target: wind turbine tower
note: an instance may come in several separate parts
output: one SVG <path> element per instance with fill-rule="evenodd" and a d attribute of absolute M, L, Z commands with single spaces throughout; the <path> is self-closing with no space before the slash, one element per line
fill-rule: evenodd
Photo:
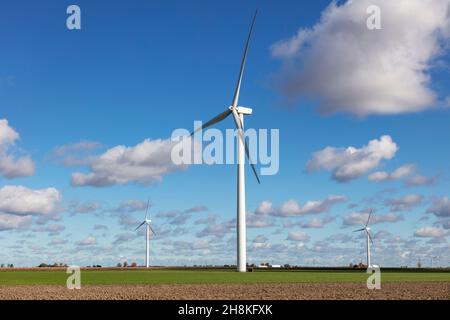
<path fill-rule="evenodd" d="M 244 107 L 238 106 L 240 90 L 250 41 L 258 10 L 256 10 L 250 29 L 245 46 L 238 79 L 232 103 L 226 110 L 207 122 L 193 132 L 190 136 L 194 136 L 196 132 L 200 131 L 222 121 L 232 114 L 238 133 L 238 145 L 237 188 L 237 271 L 242 272 L 246 272 L 246 212 L 245 179 L 245 155 L 247 156 L 250 165 L 258 183 L 261 183 L 250 155 L 248 146 L 245 140 L 244 127 L 244 116 L 252 114 L 252 109 Z"/>
<path fill-rule="evenodd" d="M 371 232 L 371 228 L 369 226 L 370 219 L 373 212 L 373 210 L 371 210 L 368 217 L 367 221 L 363 228 L 353 231 L 355 232 L 359 232 L 364 231 L 366 234 L 366 245 L 367 263 L 367 267 L 370 268 L 372 266 L 371 261 L 371 256 L 370 245 L 373 244 L 372 236 L 370 230 Z"/>
<path fill-rule="evenodd" d="M 145 218 L 144 221 L 134 230 L 136 231 L 140 228 L 145 225 L 146 229 L 146 253 L 145 262 L 146 268 L 149 268 L 150 248 L 150 234 L 156 235 L 150 224 L 152 220 L 148 219 L 149 199 L 148 200 L 146 210 Z"/>

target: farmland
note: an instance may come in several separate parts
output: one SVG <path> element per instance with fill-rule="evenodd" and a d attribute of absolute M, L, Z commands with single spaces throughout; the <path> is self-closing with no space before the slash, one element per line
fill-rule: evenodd
<path fill-rule="evenodd" d="M 81 283 L 87 285 L 126 285 L 149 284 L 206 284 L 210 283 L 221 284 L 244 284 L 267 283 L 320 283 L 365 282 L 368 276 L 364 271 L 259 271 L 242 274 L 229 270 L 167 270 L 123 269 L 115 270 L 87 269 L 81 271 Z M 11 270 L 5 269 L 0 271 L 0 285 L 65 285 L 68 276 L 64 269 L 52 270 L 41 270 L 37 269 L 31 270 Z M 382 282 L 450 282 L 450 272 L 390 272 L 382 272 Z"/>
<path fill-rule="evenodd" d="M 229 269 L 178 269 L 164 268 L 144 269 L 140 268 L 130 269 L 107 268 L 99 269 L 89 268 L 81 270 L 81 290 L 67 290 L 66 285 L 68 275 L 64 269 L 4 269 L 0 270 L 0 299 L 35 299 L 56 300 L 65 299 L 76 300 L 81 299 L 110 300 L 114 299 L 163 300 L 209 300 L 278 300 L 331 299 L 335 300 L 364 299 L 370 300 L 375 299 L 435 299 L 446 300 L 450 299 L 450 272 L 417 272 L 409 270 L 387 270 L 381 273 L 382 290 L 367 290 L 366 281 L 369 275 L 360 270 L 257 270 L 243 274 Z"/>

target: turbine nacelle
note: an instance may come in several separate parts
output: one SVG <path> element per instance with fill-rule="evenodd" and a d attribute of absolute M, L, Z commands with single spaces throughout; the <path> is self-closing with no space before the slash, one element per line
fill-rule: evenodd
<path fill-rule="evenodd" d="M 156 235 L 156 234 L 150 224 L 152 223 L 151 219 L 148 219 L 148 215 L 149 203 L 150 199 L 148 199 L 146 208 L 146 212 L 144 220 L 143 220 L 135 230 L 136 231 L 141 228 L 141 227 L 145 225 L 148 226 L 153 234 Z"/>
<path fill-rule="evenodd" d="M 247 107 L 242 107 L 240 106 L 235 109 L 237 109 L 237 113 L 240 114 L 247 115 L 251 115 L 253 111 L 252 109 Z M 233 110 L 233 106 L 231 106 L 228 108 L 231 112 Z"/>

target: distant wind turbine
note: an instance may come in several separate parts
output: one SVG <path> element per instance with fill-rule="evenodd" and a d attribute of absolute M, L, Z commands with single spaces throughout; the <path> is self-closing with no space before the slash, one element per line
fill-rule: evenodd
<path fill-rule="evenodd" d="M 434 262 L 438 260 L 440 258 L 437 256 L 432 256 L 430 257 L 431 259 L 431 268 L 435 267 L 434 266 Z"/>
<path fill-rule="evenodd" d="M 145 219 L 144 220 L 135 230 L 136 231 L 140 228 L 145 225 L 146 227 L 146 257 L 145 261 L 146 265 L 146 268 L 149 268 L 149 264 L 150 246 L 150 232 L 152 232 L 154 236 L 155 235 L 156 235 L 150 224 L 152 220 L 148 219 L 148 215 L 149 203 L 150 199 L 148 199 L 146 209 Z"/>
<path fill-rule="evenodd" d="M 366 235 L 366 239 L 367 259 L 367 266 L 369 269 L 372 265 L 371 266 L 371 261 L 370 244 L 373 243 L 371 232 L 370 233 L 371 229 L 369 226 L 369 223 L 371 216 L 373 212 L 373 209 L 372 209 L 369 214 L 367 221 L 364 227 L 360 229 L 354 231 L 354 232 L 358 232 L 365 231 Z"/>
<path fill-rule="evenodd" d="M 259 183 L 261 183 L 250 155 L 248 146 L 245 140 L 244 131 L 244 115 L 252 115 L 252 109 L 238 106 L 239 95 L 246 61 L 249 44 L 256 19 L 258 11 L 256 9 L 244 49 L 243 59 L 242 60 L 237 84 L 232 103 L 226 110 L 204 124 L 199 128 L 194 131 L 191 135 L 192 136 L 197 132 L 202 130 L 222 121 L 232 114 L 238 132 L 238 160 L 237 183 L 237 271 L 242 272 L 246 272 L 246 229 L 245 174 L 245 153 L 249 160 L 253 173 Z"/>

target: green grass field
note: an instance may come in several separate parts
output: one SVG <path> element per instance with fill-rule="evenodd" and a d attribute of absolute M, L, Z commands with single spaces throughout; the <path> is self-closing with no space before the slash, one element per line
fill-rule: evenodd
<path fill-rule="evenodd" d="M 81 280 L 82 284 L 102 285 L 111 284 L 123 285 L 128 284 L 190 284 L 213 283 L 297 283 L 301 282 L 318 283 L 357 282 L 365 281 L 369 275 L 364 272 L 346 271 L 290 271 L 268 272 L 260 271 L 242 274 L 227 270 L 155 270 L 81 270 Z M 68 275 L 62 270 L 0 270 L 0 285 L 65 285 Z M 433 272 L 429 273 L 423 272 L 418 273 L 412 272 L 382 272 L 382 281 L 386 282 L 397 281 L 412 281 L 421 282 L 450 281 L 450 273 Z"/>

